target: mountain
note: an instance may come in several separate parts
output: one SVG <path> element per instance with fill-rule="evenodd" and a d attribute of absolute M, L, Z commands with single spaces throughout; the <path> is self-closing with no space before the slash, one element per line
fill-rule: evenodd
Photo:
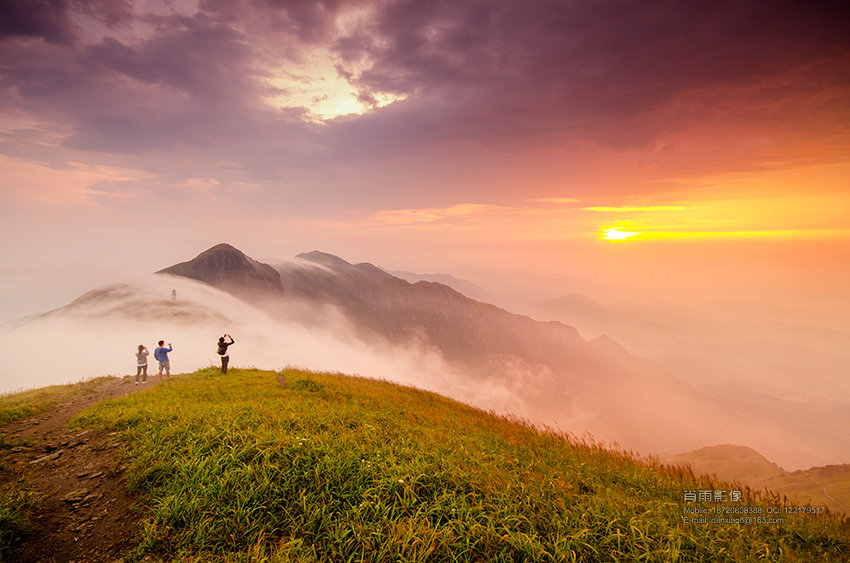
<path fill-rule="evenodd" d="M 825 506 L 835 513 L 850 515 L 850 464 L 841 464 L 818 467 L 790 472 L 768 479 L 762 483 L 762 487 L 781 492 L 794 502 L 816 506 Z"/>
<path fill-rule="evenodd" d="M 281 295 L 283 291 L 279 273 L 271 266 L 252 259 L 229 244 L 219 244 L 203 252 L 190 261 L 180 263 L 158 271 L 157 274 L 171 274 L 197 280 L 247 299 L 270 295 Z"/>
<path fill-rule="evenodd" d="M 478 301 L 493 301 L 493 296 L 479 286 L 466 280 L 460 279 L 450 274 L 419 274 L 407 271 L 390 271 L 391 274 L 412 283 L 420 281 L 436 282 L 448 286 L 462 294 Z"/>
<path fill-rule="evenodd" d="M 38 317 L 34 321 L 54 320 L 61 318 L 70 318 L 105 321 L 110 320 L 118 321 L 130 318 L 143 319 L 147 322 L 172 322 L 177 321 L 185 325 L 193 324 L 198 325 L 215 323 L 220 324 L 229 322 L 229 318 L 218 309 L 194 299 L 185 299 L 182 286 L 179 299 L 171 299 L 168 291 L 164 286 L 158 293 L 129 283 L 119 283 L 98 288 L 87 292 L 67 305 L 55 309 Z"/>
<path fill-rule="evenodd" d="M 633 352 L 650 359 L 696 387 L 708 384 L 744 387 L 751 391 L 770 394 L 779 399 L 799 399 L 814 400 L 825 404 L 849 400 L 850 385 L 845 375 L 850 367 L 850 331 L 839 330 L 833 316 L 767 305 L 732 302 L 717 302 L 706 308 L 675 311 L 660 309 L 603 305 L 581 295 L 568 295 L 538 303 L 530 310 L 538 317 L 568 322 L 588 338 L 602 334 L 610 336 Z"/>
<path fill-rule="evenodd" d="M 736 482 L 756 490 L 768 489 L 782 494 L 796 504 L 807 504 L 813 506 L 825 506 L 834 512 L 850 514 L 850 465 L 832 465 L 787 472 L 751 448 L 738 445 L 719 445 L 699 449 L 691 452 L 665 457 L 659 461 L 672 465 L 689 465 L 696 475 L 706 475 L 721 481 Z"/>
<path fill-rule="evenodd" d="M 665 457 L 661 461 L 674 465 L 690 465 L 695 474 L 702 474 L 714 477 L 722 481 L 735 482 L 758 489 L 768 480 L 785 474 L 784 469 L 769 461 L 753 449 L 745 446 L 725 444 L 701 448 L 691 452 Z"/>
<path fill-rule="evenodd" d="M 313 252 L 299 255 L 300 263 L 278 265 L 287 296 L 334 304 L 358 325 L 392 341 L 405 342 L 418 339 L 436 347 L 448 358 L 477 368 L 497 355 L 510 355 L 536 362 L 555 362 L 551 356 L 552 346 L 546 341 L 555 340 L 559 346 L 570 348 L 586 345 L 572 328 L 560 323 L 538 323 L 527 317 L 511 314 L 494 306 L 472 300 L 443 284 L 421 281 L 412 284 L 367 264 L 353 265 L 342 259 L 322 253 Z"/>

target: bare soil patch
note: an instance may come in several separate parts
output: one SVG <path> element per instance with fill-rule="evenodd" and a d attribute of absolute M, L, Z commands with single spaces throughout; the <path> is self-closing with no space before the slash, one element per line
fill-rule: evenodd
<path fill-rule="evenodd" d="M 31 516 L 32 530 L 24 543 L 20 560 L 26 562 L 117 562 L 132 548 L 139 515 L 133 508 L 135 499 L 127 492 L 125 474 L 127 467 L 121 464 L 119 438 L 115 432 L 69 429 L 68 423 L 72 416 L 106 399 L 121 397 L 150 388 L 160 382 L 159 376 L 149 376 L 147 383 L 136 385 L 130 376 L 107 382 L 90 393 L 62 403 L 51 409 L 27 419 L 17 421 L 0 428 L 0 433 L 8 440 L 25 441 L 27 445 L 14 447 L 2 458 L 7 470 L 0 474 L 5 486 L 18 484 L 35 492 L 37 503 Z"/>

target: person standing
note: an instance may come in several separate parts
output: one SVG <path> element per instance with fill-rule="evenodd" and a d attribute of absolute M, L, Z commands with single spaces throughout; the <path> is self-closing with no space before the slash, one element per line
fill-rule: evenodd
<path fill-rule="evenodd" d="M 229 356 L 227 352 L 228 347 L 236 342 L 234 340 L 228 333 L 218 339 L 218 348 L 217 352 L 221 357 L 221 372 L 226 375 L 229 361 Z M 229 342 L 225 342 L 225 338 L 229 339 Z"/>
<path fill-rule="evenodd" d="M 139 385 L 139 376 L 143 374 L 142 383 L 146 383 L 147 373 L 147 358 L 149 353 L 144 345 L 139 344 L 137 353 L 135 354 L 137 359 L 137 371 L 134 384 Z"/>
<path fill-rule="evenodd" d="M 159 363 L 159 375 L 161 378 L 164 370 L 165 370 L 167 376 L 170 376 L 170 362 L 167 354 L 172 351 L 172 344 L 168 343 L 168 348 L 164 348 L 164 341 L 160 340 L 154 354 L 155 358 Z"/>

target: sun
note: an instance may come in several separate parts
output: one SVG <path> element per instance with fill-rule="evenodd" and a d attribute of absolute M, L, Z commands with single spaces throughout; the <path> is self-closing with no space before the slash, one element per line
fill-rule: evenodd
<path fill-rule="evenodd" d="M 617 227 L 611 227 L 603 230 L 601 234 L 601 238 L 605 240 L 626 240 L 637 235 L 641 234 L 640 232 L 624 231 Z"/>

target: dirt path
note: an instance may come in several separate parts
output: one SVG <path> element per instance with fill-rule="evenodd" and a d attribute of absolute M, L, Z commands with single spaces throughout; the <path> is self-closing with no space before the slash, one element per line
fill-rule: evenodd
<path fill-rule="evenodd" d="M 32 531 L 23 545 L 22 562 L 117 562 L 132 547 L 138 514 L 131 509 L 134 500 L 126 490 L 125 467 L 120 464 L 120 446 L 115 432 L 70 430 L 66 426 L 72 416 L 103 400 L 123 396 L 150 388 L 159 383 L 159 376 L 152 376 L 146 384 L 135 385 L 130 377 L 105 383 L 89 394 L 72 399 L 38 415 L 1 427 L 0 431 L 7 439 L 26 440 L 28 445 L 13 448 L 3 459 L 10 470 L 0 474 L 5 481 L 18 482 L 36 492 L 39 498 L 32 520 Z"/>
<path fill-rule="evenodd" d="M 822 492 L 826 498 L 833 502 L 835 506 L 835 511 L 842 511 L 847 513 L 847 509 L 836 499 L 830 495 L 827 491 L 827 485 L 815 479 L 811 475 L 807 475 L 808 478 L 822 488 Z"/>

